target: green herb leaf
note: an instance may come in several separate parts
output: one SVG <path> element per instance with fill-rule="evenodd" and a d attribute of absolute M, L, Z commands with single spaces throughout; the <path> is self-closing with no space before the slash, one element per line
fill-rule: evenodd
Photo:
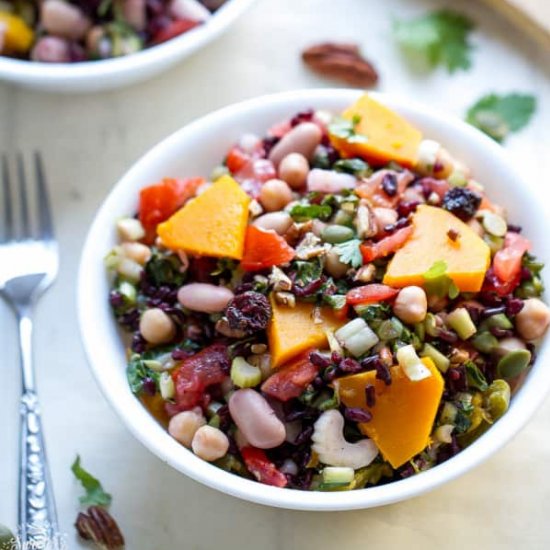
<path fill-rule="evenodd" d="M 185 275 L 181 271 L 182 264 L 177 255 L 167 252 L 162 252 L 154 248 L 151 257 L 145 266 L 145 270 L 146 274 L 157 287 L 166 284 L 172 284 L 176 286 L 181 286 L 185 280 Z"/>
<path fill-rule="evenodd" d="M 323 269 L 319 261 L 318 260 L 306 261 L 299 261 L 295 261 L 293 266 L 296 271 L 296 278 L 295 280 L 304 286 L 315 280 L 319 279 L 321 277 Z"/>
<path fill-rule="evenodd" d="M 452 299 L 456 298 L 460 292 L 452 279 L 447 274 L 447 266 L 446 262 L 442 260 L 438 260 L 423 274 L 424 282 L 424 287 L 427 293 L 427 294 L 442 297 L 447 295 Z"/>
<path fill-rule="evenodd" d="M 323 220 L 328 219 L 332 213 L 332 209 L 329 205 L 309 204 L 296 204 L 291 209 L 289 213 L 294 220 L 298 222 L 302 222 L 316 218 Z"/>
<path fill-rule="evenodd" d="M 151 378 L 158 387 L 158 385 L 160 374 L 147 366 L 147 362 L 156 360 L 152 357 L 146 356 L 146 354 L 141 355 L 137 354 L 131 355 L 131 357 L 127 367 L 126 373 L 129 385 L 131 390 L 134 394 L 138 395 L 142 392 L 145 380 Z"/>
<path fill-rule="evenodd" d="M 467 361 L 464 365 L 465 366 L 468 385 L 481 391 L 486 391 L 489 387 L 484 375 L 475 363 L 471 361 Z"/>
<path fill-rule="evenodd" d="M 352 267 L 357 268 L 363 265 L 363 260 L 360 248 L 362 241 L 358 239 L 352 239 L 335 246 L 334 247 L 335 252 L 339 255 L 340 261 L 345 264 L 351 265 Z"/>
<path fill-rule="evenodd" d="M 332 167 L 335 171 L 347 173 L 351 174 L 358 178 L 362 178 L 370 175 L 372 171 L 369 165 L 363 160 L 359 158 L 351 158 L 347 159 L 341 159 L 335 162 Z"/>
<path fill-rule="evenodd" d="M 323 297 L 323 301 L 328 305 L 334 309 L 342 309 L 346 304 L 346 296 L 343 294 L 336 294 L 328 295 L 324 294 Z"/>
<path fill-rule="evenodd" d="M 471 62 L 470 56 L 472 47 L 468 41 L 469 34 L 474 26 L 472 21 L 462 14 L 449 10 L 442 9 L 410 20 L 398 20 L 394 22 L 393 29 L 394 36 L 399 44 L 406 52 L 419 55 L 431 66 L 444 65 L 451 74 L 459 68 L 465 70 L 470 68 Z"/>
<path fill-rule="evenodd" d="M 72 472 L 85 490 L 86 494 L 79 499 L 81 504 L 84 506 L 101 506 L 106 507 L 110 505 L 112 498 L 109 493 L 105 492 L 100 482 L 81 466 L 79 454 L 75 460 L 71 467 Z"/>
<path fill-rule="evenodd" d="M 466 117 L 466 121 L 479 129 L 491 137 L 498 142 L 502 142 L 506 138 L 509 133 L 517 131 L 527 125 L 536 108 L 536 99 L 532 95 L 512 93 L 507 95 L 490 94 L 483 97 L 476 102 L 467 112 Z"/>
<path fill-rule="evenodd" d="M 366 135 L 356 133 L 356 127 L 361 121 L 360 117 L 354 116 L 351 120 L 341 117 L 335 117 L 328 127 L 329 133 L 336 137 L 343 139 L 351 143 L 365 143 L 369 141 Z"/>

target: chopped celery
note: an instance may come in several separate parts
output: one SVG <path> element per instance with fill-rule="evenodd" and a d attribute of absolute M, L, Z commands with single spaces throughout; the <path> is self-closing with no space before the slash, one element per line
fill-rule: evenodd
<path fill-rule="evenodd" d="M 439 420 L 441 424 L 454 424 L 457 416 L 458 410 L 456 406 L 450 402 L 444 402 L 444 404 L 440 414 Z"/>
<path fill-rule="evenodd" d="M 455 331 L 462 340 L 466 340 L 475 334 L 477 330 L 466 308 L 457 308 L 448 315 L 446 319 L 447 324 Z"/>
<path fill-rule="evenodd" d="M 240 388 L 249 388 L 257 386 L 261 382 L 262 378 L 261 369 L 250 364 L 242 357 L 238 356 L 233 359 L 231 367 L 230 376 L 233 383 Z"/>
<path fill-rule="evenodd" d="M 397 360 L 399 364 L 404 371 L 407 377 L 412 381 L 419 381 L 431 376 L 431 372 L 421 361 L 412 345 L 406 345 L 398 349 L 396 353 Z"/>
<path fill-rule="evenodd" d="M 322 471 L 322 477 L 323 483 L 328 484 L 347 484 L 351 482 L 354 478 L 354 472 L 353 468 L 347 467 L 326 466 Z"/>
<path fill-rule="evenodd" d="M 159 379 L 159 388 L 161 396 L 165 400 L 170 400 L 174 398 L 175 394 L 175 385 L 172 376 L 167 372 L 162 372 Z"/>
<path fill-rule="evenodd" d="M 431 344 L 425 343 L 423 348 L 419 355 L 422 357 L 427 357 L 431 359 L 439 370 L 444 373 L 446 372 L 450 365 L 450 361 L 447 357 Z"/>
<path fill-rule="evenodd" d="M 357 357 L 362 355 L 371 348 L 378 343 L 379 339 L 376 335 L 363 319 L 357 317 L 336 331 L 335 335 L 339 343 L 353 355 Z"/>

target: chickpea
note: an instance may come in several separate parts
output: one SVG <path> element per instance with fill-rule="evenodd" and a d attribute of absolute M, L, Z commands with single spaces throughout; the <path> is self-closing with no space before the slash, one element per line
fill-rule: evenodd
<path fill-rule="evenodd" d="M 202 459 L 210 462 L 218 459 L 222 457 L 227 453 L 229 446 L 229 441 L 226 435 L 219 429 L 208 425 L 204 425 L 197 430 L 193 438 L 192 445 L 193 452 Z"/>
<path fill-rule="evenodd" d="M 309 170 L 309 164 L 305 156 L 299 153 L 290 153 L 282 159 L 278 169 L 278 175 L 283 180 L 292 188 L 297 190 L 303 188 L 306 183 Z"/>
<path fill-rule="evenodd" d="M 515 319 L 516 328 L 521 337 L 528 341 L 540 339 L 546 331 L 550 323 L 550 308 L 538 298 L 530 298 L 524 301 L 524 305 L 522 309 L 517 315 Z"/>
<path fill-rule="evenodd" d="M 421 288 L 417 286 L 409 286 L 403 288 L 399 293 L 395 301 L 393 308 L 394 314 L 401 320 L 406 323 L 413 324 L 421 322 L 425 319 L 427 312 L 427 299 L 425 291 Z"/>
<path fill-rule="evenodd" d="M 151 251 L 149 247 L 141 243 L 135 242 L 126 242 L 121 244 L 122 251 L 124 256 L 136 262 L 141 265 L 144 265 L 151 257 Z"/>
<path fill-rule="evenodd" d="M 340 261 L 339 255 L 332 249 L 328 251 L 325 257 L 325 261 L 324 268 L 332 277 L 339 278 L 343 276 L 348 272 L 349 266 Z"/>
<path fill-rule="evenodd" d="M 278 179 L 271 179 L 264 183 L 260 191 L 259 200 L 266 211 L 278 211 L 284 208 L 288 203 L 292 201 L 292 191 L 286 182 Z"/>
<path fill-rule="evenodd" d="M 144 339 L 148 342 L 156 345 L 170 342 L 174 338 L 176 330 L 174 323 L 170 317 L 165 312 L 158 308 L 154 308 L 145 311 L 142 315 L 140 321 L 140 331 Z"/>
<path fill-rule="evenodd" d="M 198 406 L 193 409 L 181 412 L 171 418 L 168 427 L 168 431 L 171 436 L 182 444 L 187 448 L 191 448 L 192 442 L 197 430 L 206 424 L 206 420 L 203 415 L 201 410 Z"/>

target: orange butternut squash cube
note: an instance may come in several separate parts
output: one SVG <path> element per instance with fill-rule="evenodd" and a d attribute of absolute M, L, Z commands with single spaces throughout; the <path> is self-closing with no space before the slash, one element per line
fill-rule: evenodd
<path fill-rule="evenodd" d="M 368 410 L 372 415 L 371 421 L 359 424 L 360 430 L 374 441 L 384 457 L 394 468 L 398 468 L 428 446 L 433 425 L 444 388 L 443 378 L 431 359 L 423 357 L 422 362 L 428 367 L 432 375 L 419 381 L 413 382 L 407 377 L 400 366 L 391 367 L 392 384 L 388 386 L 382 381 L 376 378 L 376 371 L 370 371 L 340 378 L 333 382 L 342 403 L 348 407 L 358 407 Z M 374 385 L 376 398 L 374 406 L 370 409 L 366 404 L 366 385 Z"/>
<path fill-rule="evenodd" d="M 0 51 L 20 53 L 26 53 L 32 46 L 34 39 L 34 31 L 26 23 L 22 18 L 17 15 L 5 12 L 0 12 L 0 27 L 3 27 L 3 47 L 0 45 Z"/>
<path fill-rule="evenodd" d="M 216 257 L 222 257 L 240 260 L 243 256 L 245 236 L 248 219 L 248 207 L 250 199 L 237 182 L 229 176 L 224 176 L 216 181 L 212 186 L 195 198 L 189 201 L 177 212 L 166 221 L 158 226 L 157 232 L 165 246 L 172 250 L 184 250 L 192 254 Z"/>
<path fill-rule="evenodd" d="M 468 226 L 452 214 L 441 208 L 420 204 L 412 219 L 414 231 L 404 246 L 397 251 L 389 264 L 383 280 L 384 284 L 395 287 L 414 285 L 422 286 L 424 282 L 424 274 L 438 261 L 444 261 L 447 266 L 447 273 L 461 292 L 476 292 L 480 290 L 490 262 L 490 250 L 487 244 Z M 448 235 L 449 229 L 459 234 L 456 240 L 450 239 Z"/>
<path fill-rule="evenodd" d="M 336 330 L 344 323 L 337 319 L 330 308 L 321 308 L 322 323 L 314 323 L 313 314 L 314 304 L 299 302 L 293 308 L 279 304 L 271 297 L 272 317 L 269 323 L 267 334 L 273 369 L 278 367 L 300 353 L 310 348 L 320 348 L 327 345 L 326 330 Z"/>
<path fill-rule="evenodd" d="M 366 94 L 358 99 L 355 103 L 343 112 L 342 117 L 351 121 L 358 120 L 354 127 L 355 133 L 359 135 L 359 140 L 342 137 L 330 132 L 330 139 L 335 148 L 345 157 L 352 157 L 359 156 L 374 165 L 383 165 L 391 161 L 395 161 L 406 167 L 413 167 L 417 162 L 417 153 L 423 134 L 402 117 Z"/>

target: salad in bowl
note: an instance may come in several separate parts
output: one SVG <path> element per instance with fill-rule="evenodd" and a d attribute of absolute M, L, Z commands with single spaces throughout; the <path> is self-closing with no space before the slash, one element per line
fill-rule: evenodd
<path fill-rule="evenodd" d="M 505 419 L 511 400 L 529 375 L 536 357 L 536 347 L 550 324 L 550 309 L 543 300 L 542 267 L 528 237 L 462 162 L 372 95 L 363 95 L 341 112 L 307 107 L 264 129 L 264 134 L 244 133 L 208 175 L 195 173 L 153 181 L 135 193 L 136 212 L 115 222 L 119 243 L 105 255 L 110 284 L 109 303 L 127 346 L 127 378 L 130 389 L 176 442 L 203 460 L 233 474 L 279 488 L 329 492 L 369 490 L 426 472 L 457 456 Z"/>

